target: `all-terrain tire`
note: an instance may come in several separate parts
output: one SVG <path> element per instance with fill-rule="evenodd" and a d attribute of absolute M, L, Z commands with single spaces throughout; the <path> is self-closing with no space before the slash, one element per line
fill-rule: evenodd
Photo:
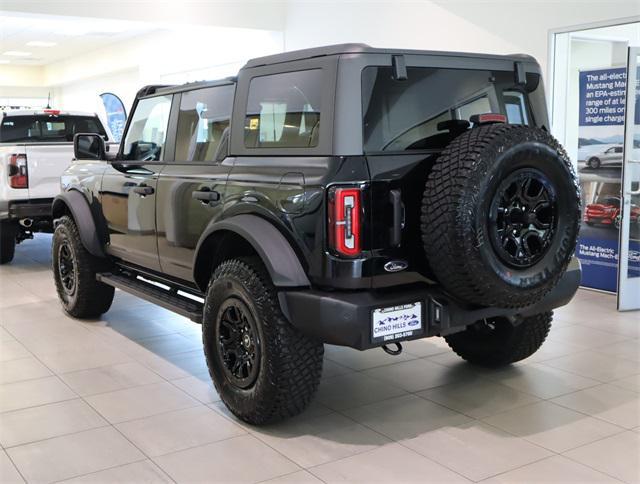
<path fill-rule="evenodd" d="M 544 342 L 550 330 L 553 312 L 545 312 L 525 318 L 516 325 L 505 319 L 498 318 L 484 320 L 468 327 L 464 331 L 444 337 L 454 352 L 470 363 L 482 366 L 494 367 L 506 365 L 525 359 L 535 353 Z"/>
<path fill-rule="evenodd" d="M 301 412 L 307 407 L 318 388 L 322 371 L 324 349 L 322 343 L 307 337 L 301 333 L 286 320 L 280 309 L 276 290 L 260 259 L 256 257 L 243 257 L 222 262 L 216 269 L 207 289 L 203 318 L 203 346 L 210 375 L 222 400 L 231 412 L 240 419 L 254 425 L 262 425 L 288 418 Z M 257 363 L 257 375 L 242 387 L 229 376 L 229 358 L 225 360 L 220 327 L 226 309 L 230 304 L 241 306 L 254 327 L 253 342 Z"/>
<path fill-rule="evenodd" d="M 564 273 L 574 252 L 580 224 L 580 194 L 574 171 L 565 151 L 549 133 L 541 129 L 515 125 L 493 124 L 473 128 L 454 140 L 436 161 L 427 179 L 421 207 L 421 231 L 425 253 L 436 278 L 447 292 L 460 300 L 479 305 L 511 308 L 528 306 L 537 302 L 555 286 Z M 548 227 L 538 233 L 537 227 Z"/>
<path fill-rule="evenodd" d="M 114 297 L 114 288 L 96 280 L 96 274 L 108 270 L 109 266 L 108 261 L 94 256 L 87 251 L 82 243 L 79 232 L 74 220 L 70 216 L 66 215 L 61 218 L 54 232 L 52 243 L 52 265 L 57 292 L 63 309 L 70 315 L 77 318 L 95 318 L 109 310 Z"/>
<path fill-rule="evenodd" d="M 15 224 L 8 220 L 0 221 L 0 265 L 8 263 L 12 261 L 15 253 L 16 237 L 16 229 Z"/>

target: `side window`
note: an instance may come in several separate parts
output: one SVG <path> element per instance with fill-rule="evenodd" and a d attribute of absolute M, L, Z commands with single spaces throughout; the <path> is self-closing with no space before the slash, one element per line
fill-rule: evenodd
<path fill-rule="evenodd" d="M 257 148 L 276 147 L 295 148 L 314 147 L 318 145 L 320 124 L 320 109 L 322 88 L 322 69 L 306 70 L 258 77 L 251 79 L 245 120 L 244 143 L 246 148 Z"/>
<path fill-rule="evenodd" d="M 175 161 L 210 161 L 214 159 L 214 155 L 219 145 L 223 132 L 229 125 L 232 109 L 234 90 L 233 84 L 196 90 L 182 93 L 177 129 Z"/>
<path fill-rule="evenodd" d="M 162 160 L 166 137 L 167 125 L 171 106 L 172 96 L 157 96 L 139 101 L 132 117 L 123 146 L 123 156 L 125 160 L 155 161 Z"/>
<path fill-rule="evenodd" d="M 615 153 L 621 153 L 623 152 L 623 148 L 621 147 L 616 147 L 615 149 Z"/>
<path fill-rule="evenodd" d="M 509 124 L 519 124 L 524 125 L 528 124 L 524 94 L 518 91 L 504 91 L 503 95 L 506 113 Z"/>
<path fill-rule="evenodd" d="M 491 105 L 488 96 L 483 96 L 467 102 L 461 105 L 456 108 L 456 119 L 469 120 L 472 115 L 479 114 L 488 113 L 492 112 Z"/>

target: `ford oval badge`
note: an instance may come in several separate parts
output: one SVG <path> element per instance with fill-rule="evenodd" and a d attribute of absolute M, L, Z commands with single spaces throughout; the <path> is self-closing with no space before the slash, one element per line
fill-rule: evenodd
<path fill-rule="evenodd" d="M 398 260 L 388 261 L 384 266 L 384 269 L 388 272 L 398 272 L 404 270 L 408 267 L 408 263 L 406 261 Z"/>

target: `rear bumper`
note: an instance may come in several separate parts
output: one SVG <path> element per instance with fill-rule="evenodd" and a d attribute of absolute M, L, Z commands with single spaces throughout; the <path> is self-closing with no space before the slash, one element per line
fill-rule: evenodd
<path fill-rule="evenodd" d="M 311 290 L 298 290 L 284 291 L 279 294 L 281 308 L 290 322 L 302 332 L 325 343 L 356 348 L 362 350 L 399 341 L 404 341 L 456 332 L 483 318 L 500 316 L 509 317 L 527 316 L 550 310 L 567 304 L 578 289 L 581 277 L 581 271 L 579 261 L 575 257 L 566 272 L 555 288 L 536 304 L 528 307 L 515 309 L 471 307 L 454 300 L 442 292 L 438 287 L 424 284 L 416 284 L 389 291 L 375 291 L 330 292 Z M 423 329 L 405 332 L 403 336 L 394 340 L 382 341 L 372 339 L 372 313 L 377 308 L 397 306 L 421 301 Z"/>
<path fill-rule="evenodd" d="M 52 216 L 52 207 L 53 199 L 40 199 L 36 200 L 8 202 L 8 212 L 9 218 L 18 219 L 30 218 L 39 219 L 50 219 Z"/>

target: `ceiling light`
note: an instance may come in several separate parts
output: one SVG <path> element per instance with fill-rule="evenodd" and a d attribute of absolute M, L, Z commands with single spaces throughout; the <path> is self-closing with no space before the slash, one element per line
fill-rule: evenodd
<path fill-rule="evenodd" d="M 32 55 L 32 53 L 31 52 L 19 51 L 5 51 L 2 55 L 10 56 L 15 57 L 27 57 Z"/>
<path fill-rule="evenodd" d="M 26 43 L 27 46 L 36 47 L 52 47 L 57 45 L 57 43 L 56 42 L 42 41 L 31 41 Z"/>

